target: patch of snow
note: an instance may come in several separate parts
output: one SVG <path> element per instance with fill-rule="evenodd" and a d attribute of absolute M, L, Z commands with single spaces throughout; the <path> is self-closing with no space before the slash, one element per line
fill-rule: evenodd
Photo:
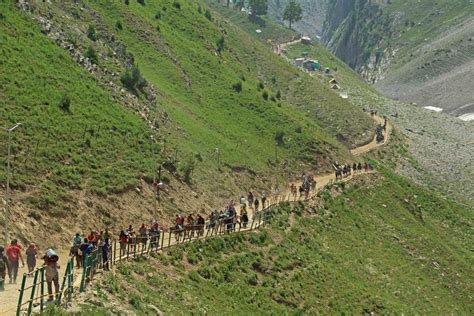
<path fill-rule="evenodd" d="M 431 106 L 425 106 L 424 108 L 431 111 L 438 112 L 442 112 L 443 110 L 442 108 Z"/>
<path fill-rule="evenodd" d="M 258 29 L 256 29 L 256 33 L 260 34 L 261 32 L 262 34 L 262 30 Z"/>
<path fill-rule="evenodd" d="M 474 113 L 468 113 L 464 114 L 458 117 L 460 119 L 464 121 L 473 121 L 474 119 Z"/>

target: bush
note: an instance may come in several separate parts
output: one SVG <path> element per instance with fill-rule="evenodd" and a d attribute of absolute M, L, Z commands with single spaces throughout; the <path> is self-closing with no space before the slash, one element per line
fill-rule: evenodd
<path fill-rule="evenodd" d="M 284 145 L 284 132 L 282 131 L 277 131 L 275 134 L 274 138 L 278 146 L 280 146 Z"/>
<path fill-rule="evenodd" d="M 224 44 L 225 40 L 224 36 L 220 36 L 222 37 L 217 41 L 216 46 L 217 44 L 217 50 L 219 54 L 224 50 Z"/>
<path fill-rule="evenodd" d="M 129 5 L 129 0 L 126 0 L 124 1 L 125 5 Z"/>
<path fill-rule="evenodd" d="M 206 9 L 205 13 L 205 17 L 210 21 L 212 21 L 212 15 L 209 9 Z"/>
<path fill-rule="evenodd" d="M 264 83 L 261 81 L 260 80 L 257 86 L 257 88 L 260 92 L 260 90 L 264 89 Z"/>
<path fill-rule="evenodd" d="M 281 92 L 279 89 L 276 94 L 276 98 L 279 99 L 281 99 Z"/>
<path fill-rule="evenodd" d="M 122 30 L 123 28 L 121 21 L 117 21 L 115 25 L 118 30 Z"/>
<path fill-rule="evenodd" d="M 145 0 L 137 0 L 138 3 L 143 6 L 145 5 Z"/>
<path fill-rule="evenodd" d="M 89 25 L 87 32 L 87 36 L 90 40 L 95 41 L 97 40 L 97 35 L 95 27 L 93 25 Z"/>
<path fill-rule="evenodd" d="M 181 9 L 181 5 L 178 1 L 174 0 L 173 3 L 173 7 L 177 9 Z"/>
<path fill-rule="evenodd" d="M 89 46 L 85 54 L 85 58 L 86 56 L 91 62 L 92 63 L 97 65 L 98 63 L 98 56 L 95 50 L 92 46 Z"/>
<path fill-rule="evenodd" d="M 70 109 L 71 101 L 68 95 L 67 94 L 63 94 L 59 103 L 59 106 L 61 110 L 67 113 L 70 113 Z"/>
<path fill-rule="evenodd" d="M 161 19 L 161 12 L 159 11 L 157 11 L 155 15 L 155 19 Z"/>
<path fill-rule="evenodd" d="M 262 96 L 264 99 L 264 100 L 268 100 L 269 96 L 268 92 L 267 91 L 263 91 Z"/>
<path fill-rule="evenodd" d="M 146 85 L 146 81 L 141 74 L 138 68 L 134 65 L 131 69 L 127 70 L 121 77 L 121 81 L 124 86 L 130 91 L 136 94 L 137 94 L 139 90 L 143 92 L 143 90 Z"/>
<path fill-rule="evenodd" d="M 201 14 L 202 14 L 202 8 L 200 4 L 198 4 L 198 13 Z"/>
<path fill-rule="evenodd" d="M 195 165 L 194 161 L 192 160 L 190 160 L 186 162 L 182 168 L 182 169 L 184 180 L 185 183 L 190 184 L 192 175 Z"/>
<path fill-rule="evenodd" d="M 242 81 L 241 83 L 240 81 L 232 85 L 233 90 L 239 93 L 242 91 Z"/>

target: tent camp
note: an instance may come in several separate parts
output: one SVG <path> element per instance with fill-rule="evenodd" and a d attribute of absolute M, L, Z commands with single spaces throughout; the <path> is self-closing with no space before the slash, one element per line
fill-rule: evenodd
<path fill-rule="evenodd" d="M 320 65 L 319 61 L 313 60 L 307 60 L 303 62 L 303 68 L 309 71 L 315 71 L 319 69 L 320 69 L 321 65 Z"/>

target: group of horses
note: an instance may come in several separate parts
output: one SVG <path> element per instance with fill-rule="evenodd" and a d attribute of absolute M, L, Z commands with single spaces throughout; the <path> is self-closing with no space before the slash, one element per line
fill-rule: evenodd
<path fill-rule="evenodd" d="M 291 195 L 296 199 L 297 195 L 298 197 L 298 191 L 299 193 L 300 198 L 304 196 L 306 200 L 307 199 L 310 191 L 315 189 L 316 187 L 316 181 L 312 175 L 307 175 L 303 174 L 302 179 L 302 183 L 298 188 L 293 182 L 290 186 Z"/>
<path fill-rule="evenodd" d="M 357 163 L 354 162 L 352 166 L 350 164 L 346 165 L 338 165 L 340 164 L 336 163 L 333 165 L 335 169 L 335 174 L 336 180 L 341 180 L 346 177 L 350 175 L 354 172 L 365 170 L 366 172 L 370 170 L 372 170 L 372 166 L 366 162 L 364 164 L 360 163 L 361 162 Z"/>

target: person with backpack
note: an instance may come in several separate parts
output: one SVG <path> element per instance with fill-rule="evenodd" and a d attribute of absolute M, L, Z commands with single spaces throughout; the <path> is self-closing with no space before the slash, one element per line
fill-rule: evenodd
<path fill-rule="evenodd" d="M 8 247 L 7 246 L 6 253 L 8 261 L 8 265 L 10 269 L 8 270 L 9 274 L 9 283 L 16 283 L 19 267 L 19 262 L 21 259 L 22 265 L 24 265 L 24 261 L 22 255 L 21 256 L 22 248 L 18 243 L 18 242 L 15 238 Z"/>
<path fill-rule="evenodd" d="M 85 263 L 87 259 L 87 258 L 94 249 L 94 247 L 92 243 L 89 243 L 87 238 L 84 238 L 84 239 L 83 243 L 79 246 L 79 250 L 80 250 L 82 254 L 82 258 L 83 262 L 82 261 L 82 265 L 83 267 Z"/>
<path fill-rule="evenodd" d="M 38 253 L 38 251 L 35 244 L 31 242 L 27 249 L 25 255 L 26 253 L 27 264 L 28 268 L 28 272 L 30 273 L 34 271 L 36 266 L 36 260 Z"/>
<path fill-rule="evenodd" d="M 262 203 L 262 208 L 263 210 L 266 206 L 266 203 L 267 199 L 266 192 L 263 192 L 262 195 L 262 199 L 261 197 Z"/>
<path fill-rule="evenodd" d="M 49 299 L 47 301 L 51 302 L 58 298 L 60 289 L 59 284 L 59 271 L 58 273 L 59 266 L 58 262 L 59 258 L 56 254 L 53 249 L 48 249 L 43 257 L 44 261 L 45 273 L 46 280 Z M 54 293 L 52 288 L 54 283 L 55 292 Z"/>
<path fill-rule="evenodd" d="M 8 260 L 6 256 L 4 254 L 4 249 L 1 245 L 0 248 L 0 291 L 4 291 L 4 287 L 7 270 L 9 270 Z"/>
<path fill-rule="evenodd" d="M 258 212 L 259 208 L 259 199 L 257 198 L 255 198 L 254 205 L 255 212 Z"/>
<path fill-rule="evenodd" d="M 121 230 L 120 234 L 119 235 L 120 253 L 120 256 L 124 256 L 126 255 L 127 247 L 128 237 L 124 230 Z"/>

